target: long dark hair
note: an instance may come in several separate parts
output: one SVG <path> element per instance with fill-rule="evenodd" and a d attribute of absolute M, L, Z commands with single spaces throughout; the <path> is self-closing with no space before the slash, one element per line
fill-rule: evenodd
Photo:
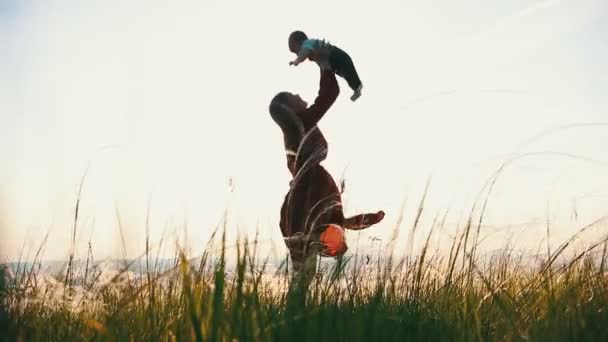
<path fill-rule="evenodd" d="M 303 139 L 305 133 L 305 128 L 303 122 L 287 104 L 288 96 L 291 94 L 287 92 L 280 92 L 272 99 L 269 107 L 269 111 L 272 118 L 280 127 L 284 134 L 284 139 L 285 147 L 291 149 L 296 152 L 302 139 Z"/>

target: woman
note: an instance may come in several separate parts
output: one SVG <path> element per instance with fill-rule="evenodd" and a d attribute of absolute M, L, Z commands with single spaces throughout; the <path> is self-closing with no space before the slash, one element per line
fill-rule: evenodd
<path fill-rule="evenodd" d="M 344 229 L 357 230 L 364 229 L 381 221 L 385 212 L 362 214 L 347 218 L 344 217 L 340 192 L 333 178 L 320 164 L 327 156 L 327 142 L 319 129 L 317 124 L 334 102 L 339 94 L 339 88 L 334 72 L 321 70 L 319 93 L 311 107 L 297 95 L 286 92 L 280 92 L 271 101 L 269 111 L 273 119 L 283 131 L 287 165 L 293 177 L 281 209 L 280 227 L 290 254 L 295 273 L 304 272 L 309 280 L 314 271 L 317 255 L 328 256 L 341 256 L 348 249 L 344 237 Z"/>

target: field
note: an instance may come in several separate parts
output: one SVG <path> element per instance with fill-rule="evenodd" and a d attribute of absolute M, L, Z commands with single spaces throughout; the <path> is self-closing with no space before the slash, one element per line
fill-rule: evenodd
<path fill-rule="evenodd" d="M 608 341 L 608 277 L 606 272 L 607 248 L 606 239 L 579 250 L 572 247 L 578 236 L 591 227 L 603 223 L 601 219 L 585 227 L 558 247 L 531 257 L 506 248 L 491 255 L 477 252 L 476 223 L 470 218 L 462 227 L 448 252 L 440 254 L 428 247 L 433 228 L 421 250 L 406 257 L 398 257 L 398 250 L 372 257 L 349 252 L 343 260 L 324 264 L 315 277 L 305 298 L 300 291 L 290 291 L 289 261 L 273 267 L 263 256 L 258 255 L 256 239 L 228 242 L 220 230 L 208 247 L 209 252 L 197 258 L 189 258 L 182 253 L 161 263 L 150 251 L 137 262 L 124 260 L 99 264 L 90 259 L 67 261 L 60 271 L 51 276 L 41 274 L 39 262 L 11 264 L 13 276 L 0 279 L 2 340 L 47 341 L 299 341 L 600 341 Z"/>

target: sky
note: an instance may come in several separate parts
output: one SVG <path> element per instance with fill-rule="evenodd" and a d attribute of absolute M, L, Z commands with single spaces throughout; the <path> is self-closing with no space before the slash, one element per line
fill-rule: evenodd
<path fill-rule="evenodd" d="M 278 227 L 279 210 L 289 182 L 281 132 L 268 113 L 268 102 L 278 91 L 291 91 L 312 103 L 318 88 L 318 67 L 310 61 L 292 68 L 286 39 L 291 31 L 299 28 L 312 37 L 327 39 L 350 54 L 364 83 L 363 96 L 353 104 L 347 83 L 340 79 L 341 95 L 319 124 L 329 143 L 329 156 L 323 164 L 338 181 L 344 177 L 347 187 L 344 197 L 346 215 L 383 209 L 388 214 L 381 224 L 359 234 L 349 233 L 348 239 L 390 238 L 405 202 L 405 220 L 399 236 L 406 237 L 426 183 L 430 179 L 423 224 L 427 229 L 434 217 L 447 211 L 450 228 L 438 233 L 448 237 L 468 213 L 484 183 L 503 161 L 517 154 L 529 153 L 509 163 L 492 190 L 485 217 L 491 242 L 505 243 L 499 229 L 516 227 L 519 240 L 536 247 L 545 236 L 533 225 L 550 218 L 556 241 L 567 237 L 579 228 L 607 214 L 608 114 L 608 3 L 598 0 L 556 1 L 311 1 L 287 4 L 281 1 L 175 1 L 170 4 L 152 1 L 0 1 L 0 228 L 0 258 L 13 260 L 22 252 L 30 257 L 48 234 L 43 257 L 62 260 L 70 251 L 76 201 L 80 197 L 76 253 L 85 253 L 90 240 L 95 257 L 136 256 L 144 251 L 146 226 L 154 243 L 162 240 L 169 256 L 175 239 L 198 254 L 227 211 L 229 234 L 260 232 L 261 245 L 285 253 Z"/>

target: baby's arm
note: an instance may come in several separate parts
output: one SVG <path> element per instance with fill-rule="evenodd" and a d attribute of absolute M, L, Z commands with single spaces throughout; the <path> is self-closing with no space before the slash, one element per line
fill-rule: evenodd
<path fill-rule="evenodd" d="M 311 50 L 307 49 L 302 49 L 298 54 L 297 58 L 289 63 L 291 65 L 297 66 L 297 65 L 306 60 L 306 59 L 309 55 L 311 52 Z"/>
<path fill-rule="evenodd" d="M 309 39 L 304 41 L 301 45 L 300 50 L 297 57 L 294 61 L 290 62 L 290 65 L 294 65 L 296 66 L 307 59 L 309 56 L 315 49 L 316 45 L 316 40 Z"/>

